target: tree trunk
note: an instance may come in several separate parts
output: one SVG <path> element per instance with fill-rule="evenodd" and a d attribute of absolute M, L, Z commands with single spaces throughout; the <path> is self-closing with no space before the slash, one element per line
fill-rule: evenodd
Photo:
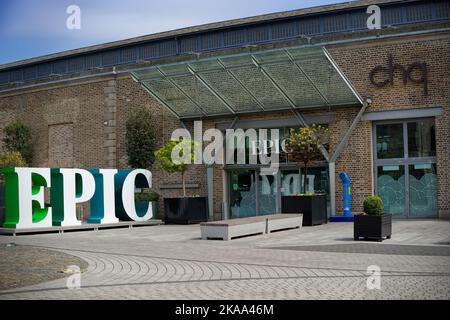
<path fill-rule="evenodd" d="M 307 171 L 308 169 L 306 161 L 304 164 L 304 186 L 303 186 L 304 188 L 303 193 L 306 194 L 307 194 Z"/>
<path fill-rule="evenodd" d="M 181 173 L 182 177 L 182 182 L 183 194 L 183 198 L 186 198 L 186 192 L 185 181 L 184 172 Z"/>

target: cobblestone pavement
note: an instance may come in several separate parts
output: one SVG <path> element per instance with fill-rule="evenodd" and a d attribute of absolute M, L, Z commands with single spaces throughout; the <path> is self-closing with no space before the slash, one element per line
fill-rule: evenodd
<path fill-rule="evenodd" d="M 67 267 L 71 265 L 77 265 L 83 272 L 88 266 L 86 261 L 77 257 L 59 251 L 49 250 L 41 248 L 36 248 L 28 246 L 19 246 L 7 244 L 2 244 L 0 247 L 0 290 L 3 290 L 35 284 L 55 279 L 67 277 L 67 274 L 63 271 L 67 271 Z"/>
<path fill-rule="evenodd" d="M 0 237 L 0 243 L 15 242 L 68 253 L 86 260 L 90 266 L 81 276 L 81 288 L 76 290 L 67 289 L 65 278 L 39 284 L 0 292 L 0 299 L 265 299 L 450 299 L 450 293 L 450 221 L 394 221 L 393 238 L 382 243 L 352 241 L 352 224 L 342 223 L 284 231 L 268 235 L 250 237 L 228 241 L 200 241 L 198 225 L 184 226 L 158 226 L 84 232 L 11 237 Z M 371 265 L 378 265 L 381 270 L 381 288 L 373 290 L 367 288 L 368 273 L 366 268 Z"/>

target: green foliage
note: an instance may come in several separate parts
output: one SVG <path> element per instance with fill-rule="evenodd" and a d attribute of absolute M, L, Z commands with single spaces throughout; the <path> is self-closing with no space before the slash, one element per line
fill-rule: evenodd
<path fill-rule="evenodd" d="M 159 199 L 159 194 L 155 192 L 150 192 L 146 193 L 135 193 L 135 200 L 139 202 L 145 202 L 154 201 L 158 201 Z"/>
<path fill-rule="evenodd" d="M 181 173 L 182 178 L 183 194 L 186 198 L 186 192 L 184 174 L 187 169 L 188 164 L 193 164 L 195 160 L 195 147 L 197 144 L 197 142 L 190 140 L 183 140 L 179 141 L 175 140 L 169 140 L 166 144 L 155 152 L 155 156 L 159 161 L 159 166 L 165 171 L 169 173 L 173 173 L 177 172 Z M 180 161 L 174 161 L 172 155 L 178 155 Z"/>
<path fill-rule="evenodd" d="M 31 129 L 26 125 L 19 120 L 15 120 L 4 128 L 3 131 L 5 136 L 3 140 L 4 144 L 5 150 L 13 152 L 14 151 L 19 152 L 28 165 L 32 164 L 33 154 L 33 146 L 32 142 Z"/>
<path fill-rule="evenodd" d="M 383 215 L 384 213 L 384 207 L 382 199 L 379 197 L 374 196 L 370 196 L 365 199 L 363 204 L 364 210 L 365 213 L 369 215 Z"/>
<path fill-rule="evenodd" d="M 297 130 L 291 129 L 288 141 L 286 144 L 286 149 L 288 153 L 288 159 L 293 162 L 302 163 L 304 166 L 304 190 L 306 193 L 307 187 L 307 172 L 308 164 L 319 156 L 321 155 L 320 145 L 328 144 L 330 136 L 328 128 L 318 125 L 313 124 L 311 127 L 302 127 Z"/>
<path fill-rule="evenodd" d="M 131 167 L 136 168 L 142 168 L 147 169 L 151 167 L 154 161 L 154 151 L 155 137 L 152 122 L 152 115 L 150 110 L 146 108 L 140 108 L 133 111 L 129 116 L 126 123 L 126 149 L 128 157 L 128 162 Z"/>
<path fill-rule="evenodd" d="M 187 169 L 187 164 L 193 164 L 195 160 L 195 154 L 194 150 L 196 143 L 192 140 L 184 140 L 180 141 L 174 140 L 170 140 L 162 147 L 155 152 L 155 156 L 159 159 L 160 166 L 163 170 L 169 173 L 179 172 L 184 173 Z M 178 162 L 172 160 L 172 153 L 177 154 L 177 151 L 180 158 L 185 160 Z M 185 151 L 190 150 L 190 154 L 185 154 Z"/>
<path fill-rule="evenodd" d="M 291 128 L 288 142 L 286 145 L 289 158 L 295 162 L 307 163 L 313 160 L 318 156 L 322 154 L 318 145 L 328 143 L 329 139 L 329 131 L 326 127 L 319 125 L 314 125 L 314 124 L 310 127 L 303 127 L 298 129 L 298 132 Z"/>
<path fill-rule="evenodd" d="M 11 151 L 13 152 L 0 152 L 0 168 L 26 167 L 28 165 L 27 164 L 20 153 L 15 151 Z M 4 177 L 2 173 L 0 173 L 0 185 L 4 185 Z"/>

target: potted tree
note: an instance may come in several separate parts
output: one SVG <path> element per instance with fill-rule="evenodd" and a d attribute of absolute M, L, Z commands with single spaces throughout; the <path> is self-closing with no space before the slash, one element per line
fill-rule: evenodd
<path fill-rule="evenodd" d="M 384 213 L 384 206 L 381 198 L 374 196 L 369 196 L 364 201 L 364 212 L 361 214 L 354 215 L 354 240 L 359 240 L 359 238 L 374 238 L 381 242 L 385 237 L 390 240 L 392 231 L 392 215 L 390 214 Z"/>
<path fill-rule="evenodd" d="M 308 193 L 307 182 L 308 166 L 321 155 L 320 149 L 322 145 L 328 143 L 329 137 L 329 133 L 328 128 L 318 125 L 313 125 L 310 127 L 304 127 L 297 130 L 291 129 L 288 141 L 286 148 L 288 159 L 298 164 L 303 166 L 303 193 L 291 195 L 282 196 L 282 213 L 303 213 L 303 226 L 310 226 L 322 224 L 327 222 L 326 194 Z"/>
<path fill-rule="evenodd" d="M 21 167 L 26 167 L 27 164 L 19 152 L 13 151 L 8 152 L 0 152 L 0 169 L 6 168 Z M 0 170 L 0 226 L 2 226 L 4 222 L 5 218 L 5 196 L 4 179 L 4 175 Z"/>
<path fill-rule="evenodd" d="M 164 198 L 165 224 L 184 224 L 197 223 L 207 221 L 208 217 L 208 204 L 207 197 L 187 197 L 186 192 L 185 173 L 188 167 L 188 164 L 194 163 L 194 150 L 195 142 L 191 140 L 182 140 L 181 142 L 176 140 L 170 140 L 168 143 L 155 152 L 155 156 L 159 161 L 160 167 L 165 171 L 169 173 L 180 173 L 182 185 L 183 197 L 179 198 Z M 174 161 L 172 154 L 178 151 L 174 150 L 174 148 L 178 148 L 182 154 L 182 161 Z M 187 154 L 183 154 L 184 150 L 189 150 Z M 184 149 L 183 145 L 188 147 Z"/>

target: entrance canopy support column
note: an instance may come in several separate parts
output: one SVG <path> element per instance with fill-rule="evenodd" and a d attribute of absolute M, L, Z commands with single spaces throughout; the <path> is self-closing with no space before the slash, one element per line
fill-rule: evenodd
<path fill-rule="evenodd" d="M 336 185 L 335 178 L 336 177 L 335 170 L 335 162 L 342 152 L 344 148 L 348 145 L 348 142 L 354 130 L 358 124 L 360 122 L 365 111 L 371 102 L 370 100 L 365 101 L 367 102 L 363 102 L 363 104 L 357 115 L 354 119 L 351 125 L 345 134 L 329 161 L 329 175 L 330 197 L 330 206 L 331 216 L 336 216 L 336 194 L 335 190 Z"/>
<path fill-rule="evenodd" d="M 226 170 L 222 170 L 223 195 L 222 213 L 223 217 L 221 217 L 225 220 L 229 219 L 229 199 L 228 180 L 228 176 Z M 227 129 L 233 129 L 235 126 L 237 122 L 239 117 L 237 115 L 233 120 L 230 125 Z M 222 151 L 224 167 L 225 166 L 226 160 L 226 153 L 224 150 L 223 153 Z M 225 139 L 224 139 L 222 147 L 225 151 L 225 143 L 226 143 Z"/>

